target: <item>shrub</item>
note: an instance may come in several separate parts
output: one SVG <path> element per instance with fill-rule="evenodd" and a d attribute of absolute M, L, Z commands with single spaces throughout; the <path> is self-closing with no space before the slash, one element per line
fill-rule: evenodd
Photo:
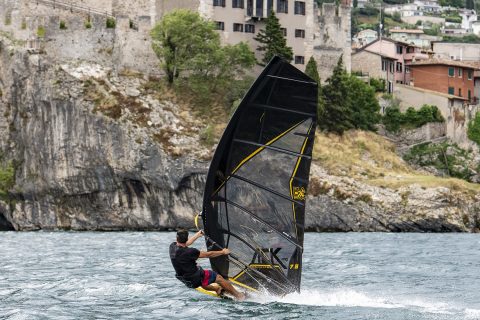
<path fill-rule="evenodd" d="M 479 145 L 480 145 L 480 112 L 476 112 L 475 116 L 468 124 L 467 135 L 469 139 L 475 142 Z"/>
<path fill-rule="evenodd" d="M 67 29 L 66 22 L 62 20 L 61 19 L 59 26 L 59 27 L 61 30 L 65 30 Z"/>
<path fill-rule="evenodd" d="M 115 28 L 116 24 L 116 22 L 115 18 L 111 17 L 108 17 L 106 21 L 106 28 L 113 28 L 111 29 Z"/>
<path fill-rule="evenodd" d="M 90 29 L 92 28 L 92 24 L 90 18 L 88 18 L 85 22 L 84 24 L 86 29 Z"/>
<path fill-rule="evenodd" d="M 11 16 L 10 14 L 6 14 L 5 17 L 5 25 L 11 25 Z"/>
<path fill-rule="evenodd" d="M 22 20 L 21 27 L 22 30 L 25 30 L 27 27 L 26 21 L 24 20 Z"/>
<path fill-rule="evenodd" d="M 37 29 L 37 36 L 41 38 L 45 37 L 46 33 L 45 27 L 41 26 L 40 25 Z"/>
<path fill-rule="evenodd" d="M 12 188 L 15 182 L 15 169 L 12 163 L 10 163 L 5 166 L 0 164 L 0 199 L 4 199 L 7 197 L 8 191 L 8 190 Z"/>
<path fill-rule="evenodd" d="M 370 80 L 370 86 L 372 86 L 374 88 L 375 92 L 385 92 L 386 83 L 384 79 L 380 79 L 372 78 Z"/>
<path fill-rule="evenodd" d="M 418 111 L 411 107 L 408 108 L 405 113 L 401 113 L 398 107 L 387 107 L 383 118 L 383 122 L 387 130 L 391 132 L 397 132 L 400 128 L 404 128 L 411 129 L 421 127 L 427 123 L 434 122 L 444 122 L 445 120 L 436 106 L 424 104 Z"/>

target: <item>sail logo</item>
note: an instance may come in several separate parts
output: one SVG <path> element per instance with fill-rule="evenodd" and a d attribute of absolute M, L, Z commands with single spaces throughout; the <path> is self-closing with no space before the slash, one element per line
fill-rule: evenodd
<path fill-rule="evenodd" d="M 293 190 L 293 196 L 294 200 L 301 200 L 301 201 L 305 200 L 306 192 L 305 188 L 303 187 L 294 187 Z"/>

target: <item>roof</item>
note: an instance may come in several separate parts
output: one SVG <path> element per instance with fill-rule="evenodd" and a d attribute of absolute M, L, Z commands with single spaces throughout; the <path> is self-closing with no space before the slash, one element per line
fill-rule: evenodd
<path fill-rule="evenodd" d="M 420 34 L 424 34 L 424 32 L 423 30 L 413 29 L 390 29 L 389 32 L 392 33 L 403 33 Z"/>
<path fill-rule="evenodd" d="M 385 58 L 392 60 L 398 60 L 397 58 L 393 57 L 390 56 L 382 53 L 375 52 L 368 50 L 366 50 L 366 46 L 363 46 L 365 47 L 359 49 L 351 55 L 353 55 L 358 54 L 362 52 L 365 52 L 377 55 L 382 57 Z"/>
<path fill-rule="evenodd" d="M 440 92 L 422 88 L 408 85 L 400 84 L 395 84 L 395 86 L 402 86 L 411 89 L 421 92 L 430 93 L 434 94 L 450 99 L 454 99 L 467 101 L 468 99 L 466 98 L 454 95 L 447 94 Z"/>
<path fill-rule="evenodd" d="M 472 62 L 458 61 L 442 59 L 428 59 L 424 60 L 420 60 L 413 62 L 409 64 L 408 65 L 412 67 L 418 66 L 431 65 L 439 65 L 452 66 L 468 68 L 479 70 L 480 70 L 480 66 L 478 62 Z"/>

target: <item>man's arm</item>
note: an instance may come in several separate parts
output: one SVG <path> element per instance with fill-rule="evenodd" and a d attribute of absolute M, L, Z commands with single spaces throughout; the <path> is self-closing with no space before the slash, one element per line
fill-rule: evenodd
<path fill-rule="evenodd" d="M 200 251 L 199 258 L 212 258 L 224 255 L 228 255 L 230 252 L 230 250 L 226 248 L 225 249 L 218 251 L 210 251 L 206 252 L 204 251 Z"/>
<path fill-rule="evenodd" d="M 203 231 L 201 230 L 199 231 L 194 235 L 187 240 L 186 245 L 187 247 L 194 243 L 196 240 L 202 236 L 203 236 Z"/>

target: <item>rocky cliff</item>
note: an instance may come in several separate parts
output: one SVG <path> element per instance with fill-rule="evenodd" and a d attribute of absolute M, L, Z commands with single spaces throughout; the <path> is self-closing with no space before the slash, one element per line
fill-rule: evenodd
<path fill-rule="evenodd" d="M 199 138 L 207 125 L 186 105 L 173 103 L 172 97 L 164 96 L 150 89 L 151 82 L 137 74 L 118 75 L 100 66 L 81 62 L 57 63 L 44 55 L 17 50 L 3 39 L 0 43 L 0 169 L 10 164 L 14 169 L 14 182 L 6 191 L 8 196 L 0 197 L 0 229 L 13 228 L 18 230 L 57 229 L 90 230 L 160 230 L 192 225 L 194 214 L 200 210 L 204 180 L 212 150 Z M 411 180 L 417 175 L 389 149 L 389 158 L 377 159 L 381 154 L 351 135 L 349 141 L 355 142 L 360 161 L 352 164 L 353 155 L 325 153 L 331 148 L 336 148 L 328 136 L 319 136 L 312 172 L 306 229 L 312 231 L 477 231 L 480 225 L 478 187 L 449 180 Z M 336 141 L 341 145 L 347 142 Z"/>

